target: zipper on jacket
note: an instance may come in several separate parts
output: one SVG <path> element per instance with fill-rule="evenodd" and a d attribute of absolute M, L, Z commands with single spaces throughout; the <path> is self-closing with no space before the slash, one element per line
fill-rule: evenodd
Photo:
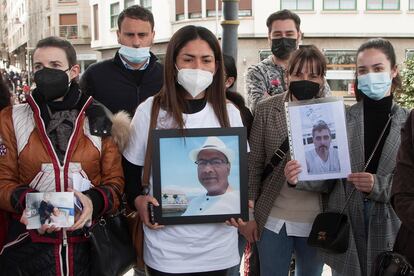
<path fill-rule="evenodd" d="M 63 230 L 63 242 L 62 243 L 65 248 L 67 245 L 67 235 L 66 230 L 63 229 L 62 232 Z"/>

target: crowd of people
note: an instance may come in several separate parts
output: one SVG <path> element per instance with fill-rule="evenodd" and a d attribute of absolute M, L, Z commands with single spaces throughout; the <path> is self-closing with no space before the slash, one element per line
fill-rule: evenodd
<path fill-rule="evenodd" d="M 78 82 L 80 71 L 73 45 L 59 37 L 48 37 L 38 41 L 33 54 L 33 90 L 27 85 L 29 75 L 2 71 L 0 86 L 0 275 L 91 275 L 91 245 L 85 231 L 105 214 L 112 214 L 121 208 L 123 197 L 130 210 L 136 211 L 143 222 L 143 256 L 146 266 L 145 273 L 136 268 L 135 272 L 154 276 L 191 275 L 198 276 L 240 276 L 241 256 L 245 251 L 257 261 L 245 271 L 245 275 L 286 276 L 292 268 L 292 259 L 296 276 L 321 275 L 325 263 L 331 267 L 333 275 L 371 276 L 376 258 L 381 252 L 394 250 L 404 255 L 414 265 L 413 187 L 410 176 L 414 175 L 413 113 L 393 101 L 401 83 L 393 44 L 382 38 L 368 40 L 359 47 L 356 56 L 355 94 L 357 103 L 346 107 L 346 123 L 352 172 L 347 178 L 300 182 L 297 177 L 305 166 L 312 174 L 321 169 L 336 172 L 340 170 L 338 153 L 330 145 L 334 136 L 326 122 L 318 120 L 312 128 L 313 148 L 306 153 L 306 160 L 315 167 L 290 159 L 285 104 L 328 97 L 331 92 L 325 77 L 327 69 L 326 58 L 315 45 L 300 46 L 302 42 L 301 21 L 298 15 L 286 9 L 273 13 L 267 18 L 268 38 L 272 53 L 268 58 L 249 68 L 246 77 L 247 107 L 241 94 L 232 90 L 237 78 L 237 69 L 233 57 L 223 55 L 219 42 L 213 33 L 204 27 L 188 25 L 175 32 L 168 43 L 163 65 L 150 50 L 154 37 L 154 20 L 151 11 L 135 4 L 119 13 L 117 36 L 120 48 L 112 59 L 101 61 L 89 67 Z M 184 138 L 186 129 L 232 128 L 245 126 L 247 133 L 248 155 L 248 198 L 249 220 L 233 219 L 217 223 L 161 225 L 151 220 L 148 205 L 160 206 L 153 193 L 150 154 L 152 129 L 178 129 Z M 228 179 L 234 158 L 223 141 L 216 137 L 208 137 L 201 147 L 190 153 L 190 159 L 197 165 L 198 179 L 207 192 L 190 204 L 185 216 L 202 213 L 220 197 L 222 206 L 234 201 L 234 193 Z M 77 209 L 74 224 L 68 229 L 44 222 L 38 230 L 27 230 L 26 194 L 37 192 L 61 192 L 72 191 L 82 207 Z M 315 217 L 322 212 L 342 211 L 349 217 L 349 245 L 345 253 L 332 253 L 310 246 L 307 242 Z M 80 175 L 91 185 L 83 190 L 74 189 L 75 175 Z"/>
<path fill-rule="evenodd" d="M 2 77 L 4 82 L 7 86 L 7 89 L 12 92 L 13 100 L 12 99 L 13 104 L 26 103 L 26 97 L 30 92 L 31 90 L 29 78 L 33 79 L 33 76 L 29 76 L 27 72 L 23 70 L 19 73 L 20 72 L 15 72 L 11 70 L 0 69 L 0 73 Z"/>

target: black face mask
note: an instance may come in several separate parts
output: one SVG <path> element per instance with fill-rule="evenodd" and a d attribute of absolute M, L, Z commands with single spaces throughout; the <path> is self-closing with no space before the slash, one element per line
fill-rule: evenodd
<path fill-rule="evenodd" d="M 290 53 L 296 50 L 296 39 L 283 37 L 283 38 L 276 39 L 272 39 L 272 45 L 271 50 L 273 54 L 274 55 L 278 58 L 284 60 L 285 60 L 289 57 Z"/>
<path fill-rule="evenodd" d="M 319 84 L 311 81 L 306 80 L 303 80 L 299 81 L 295 81 L 291 82 L 289 86 L 289 90 L 296 99 L 301 100 L 307 100 L 315 98 L 319 92 L 320 86 Z"/>
<path fill-rule="evenodd" d="M 64 71 L 63 70 L 55 69 L 45 67 L 34 74 L 34 82 L 36 83 L 36 87 L 39 92 L 44 98 L 46 102 L 53 101 L 57 99 L 65 96 L 69 90 L 69 78 L 66 73 L 70 68 Z"/>

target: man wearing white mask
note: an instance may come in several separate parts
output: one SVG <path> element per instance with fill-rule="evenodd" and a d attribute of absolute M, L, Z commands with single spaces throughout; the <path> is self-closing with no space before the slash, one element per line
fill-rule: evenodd
<path fill-rule="evenodd" d="M 85 93 L 92 96 L 105 105 L 111 112 L 115 113 L 121 110 L 125 110 L 133 117 L 136 107 L 142 102 L 159 91 L 163 83 L 163 69 L 161 64 L 157 60 L 156 56 L 150 52 L 150 46 L 152 45 L 155 33 L 154 30 L 154 21 L 152 13 L 148 10 L 138 5 L 133 5 L 122 11 L 118 17 L 118 30 L 117 32 L 118 42 L 121 46 L 113 59 L 107 60 L 91 65 L 83 74 L 80 82 L 81 88 Z"/>

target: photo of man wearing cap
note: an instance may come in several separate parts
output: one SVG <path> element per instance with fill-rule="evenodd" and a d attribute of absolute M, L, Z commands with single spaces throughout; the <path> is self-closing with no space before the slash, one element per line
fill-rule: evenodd
<path fill-rule="evenodd" d="M 191 200 L 186 210 L 181 216 L 214 215 L 240 213 L 240 196 L 239 191 L 233 190 L 228 178 L 230 174 L 231 164 L 234 159 L 234 153 L 222 140 L 214 136 L 209 136 L 200 148 L 193 149 L 189 154 L 190 159 L 197 165 L 198 180 L 205 189 L 206 193 L 196 197 Z"/>

